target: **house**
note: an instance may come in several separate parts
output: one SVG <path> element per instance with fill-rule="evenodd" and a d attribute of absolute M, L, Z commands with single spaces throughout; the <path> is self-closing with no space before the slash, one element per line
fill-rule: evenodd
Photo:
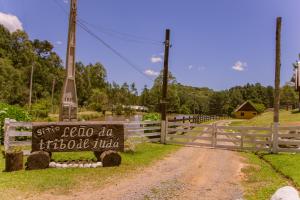
<path fill-rule="evenodd" d="M 247 101 L 245 102 L 241 105 L 234 111 L 234 115 L 236 118 L 243 119 L 250 119 L 254 117 L 258 114 L 258 111 L 255 106 L 251 101 Z"/>

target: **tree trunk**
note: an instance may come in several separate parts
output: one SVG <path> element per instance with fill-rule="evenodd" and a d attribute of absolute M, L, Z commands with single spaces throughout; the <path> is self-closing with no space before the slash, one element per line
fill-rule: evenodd
<path fill-rule="evenodd" d="M 121 157 L 117 152 L 110 150 L 109 151 L 105 151 L 100 155 L 102 156 L 100 156 L 103 167 L 107 167 L 118 166 L 121 164 Z"/>
<path fill-rule="evenodd" d="M 50 160 L 50 156 L 48 152 L 41 151 L 38 151 L 31 153 L 27 159 L 26 168 L 28 170 L 29 170 L 45 169 L 49 167 Z"/>
<path fill-rule="evenodd" d="M 5 157 L 5 171 L 8 172 L 16 171 L 24 169 L 23 168 L 23 152 L 21 151 L 19 152 L 6 152 Z"/>

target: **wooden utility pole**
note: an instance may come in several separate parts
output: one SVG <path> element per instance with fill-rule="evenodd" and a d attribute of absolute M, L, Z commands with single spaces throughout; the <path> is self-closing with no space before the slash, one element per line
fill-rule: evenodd
<path fill-rule="evenodd" d="M 32 64 L 31 68 L 30 83 L 29 99 L 28 106 L 29 104 L 29 110 L 31 110 L 32 98 L 32 90 L 33 82 L 33 78 L 34 64 Z"/>
<path fill-rule="evenodd" d="M 276 57 L 275 76 L 275 87 L 274 106 L 274 123 L 278 123 L 279 121 L 279 116 L 280 98 L 280 77 L 281 59 L 281 24 L 282 18 L 280 17 L 277 18 L 276 29 Z"/>
<path fill-rule="evenodd" d="M 59 118 L 60 121 L 73 121 L 77 120 L 77 108 L 78 108 L 76 88 L 75 79 L 75 58 L 76 36 L 76 32 L 77 4 L 77 0 L 71 0 L 70 9 L 69 21 L 68 40 L 66 60 L 66 76 L 63 87 L 62 91 Z"/>
<path fill-rule="evenodd" d="M 167 113 L 167 96 L 168 78 L 168 73 L 169 75 L 168 68 L 169 53 L 170 43 L 170 30 L 168 29 L 166 29 L 165 38 L 165 44 L 164 61 L 163 78 L 162 94 L 161 107 L 161 120 L 166 121 Z"/>

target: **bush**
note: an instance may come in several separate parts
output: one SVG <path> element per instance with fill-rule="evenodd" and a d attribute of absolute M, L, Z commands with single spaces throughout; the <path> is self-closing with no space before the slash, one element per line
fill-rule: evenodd
<path fill-rule="evenodd" d="M 3 144 L 4 124 L 4 122 L 5 118 L 16 119 L 14 120 L 21 121 L 27 121 L 31 120 L 31 117 L 27 111 L 26 111 L 22 108 L 18 106 L 9 105 L 4 103 L 0 103 L 0 143 Z"/>
<path fill-rule="evenodd" d="M 48 114 L 49 114 L 51 108 L 51 104 L 50 100 L 46 99 L 42 99 L 32 105 L 32 107 L 30 113 L 34 118 L 48 118 Z"/>
<path fill-rule="evenodd" d="M 160 120 L 161 117 L 159 113 L 148 113 L 144 115 L 143 116 L 143 121 L 147 121 L 145 120 L 150 121 L 156 121 Z"/>
<path fill-rule="evenodd" d="M 265 111 L 266 107 L 265 108 L 264 104 L 260 104 L 256 103 L 254 105 L 258 112 L 259 113 L 263 113 Z"/>

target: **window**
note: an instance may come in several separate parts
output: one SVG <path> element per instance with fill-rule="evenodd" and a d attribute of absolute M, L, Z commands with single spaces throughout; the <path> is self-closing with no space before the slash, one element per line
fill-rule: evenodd
<path fill-rule="evenodd" d="M 253 115 L 254 115 L 258 114 L 254 112 Z"/>
<path fill-rule="evenodd" d="M 244 112 L 241 112 L 241 116 L 244 116 Z"/>

